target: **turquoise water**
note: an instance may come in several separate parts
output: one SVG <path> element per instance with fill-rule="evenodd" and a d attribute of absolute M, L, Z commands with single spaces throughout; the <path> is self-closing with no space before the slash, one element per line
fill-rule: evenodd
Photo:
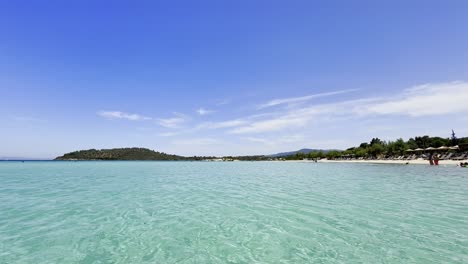
<path fill-rule="evenodd" d="M 0 162 L 0 263 L 426 263 L 468 263 L 468 169 L 454 167 L 443 167 L 392 165 L 291 163 L 281 162 L 84 162 Z"/>

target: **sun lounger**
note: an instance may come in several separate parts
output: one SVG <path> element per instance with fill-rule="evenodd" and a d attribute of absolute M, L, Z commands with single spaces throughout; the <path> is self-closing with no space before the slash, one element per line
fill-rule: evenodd
<path fill-rule="evenodd" d="M 461 154 L 461 155 L 454 158 L 452 159 L 455 160 L 463 160 L 468 158 L 466 153 L 465 153 Z"/>
<path fill-rule="evenodd" d="M 448 153 L 439 159 L 443 160 L 447 160 L 450 159 L 453 155 L 455 153 L 449 152 L 451 153 Z"/>

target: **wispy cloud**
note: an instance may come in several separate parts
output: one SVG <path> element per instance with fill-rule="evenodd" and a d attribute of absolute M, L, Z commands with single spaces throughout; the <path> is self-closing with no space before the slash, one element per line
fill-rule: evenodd
<path fill-rule="evenodd" d="M 198 128 L 206 128 L 213 129 L 226 128 L 230 128 L 248 124 L 249 123 L 245 120 L 236 119 L 234 120 L 230 120 L 218 122 L 211 122 L 203 123 L 198 126 Z"/>
<path fill-rule="evenodd" d="M 352 100 L 337 100 L 333 102 L 317 104 L 292 98 L 287 101 L 282 100 L 281 104 L 293 104 L 297 102 L 304 102 L 294 107 L 278 108 L 272 108 L 259 114 L 255 111 L 246 112 L 242 115 L 228 119 L 193 124 L 189 116 L 179 113 L 175 113 L 167 118 L 152 118 L 161 126 L 169 129 L 160 131 L 159 136 L 166 137 L 165 141 L 180 151 L 192 148 L 200 153 L 208 152 L 216 149 L 220 154 L 227 149 L 233 152 L 242 152 L 246 149 L 256 153 L 261 146 L 261 152 L 308 146 L 319 147 L 341 147 L 360 141 L 363 134 L 373 135 L 377 133 L 381 136 L 385 136 L 386 131 L 394 126 L 398 128 L 395 133 L 399 136 L 408 136 L 415 131 L 425 131 L 427 118 L 415 119 L 426 116 L 439 116 L 438 121 L 447 119 L 447 125 L 452 126 L 452 120 L 459 120 L 460 128 L 455 127 L 457 132 L 464 130 L 462 117 L 468 114 L 468 82 L 454 82 L 424 84 L 377 97 L 364 97 Z M 133 120 L 146 120 L 149 118 L 140 115 L 121 112 L 107 112 L 101 111 L 100 115 L 109 119 L 122 118 Z M 344 129 L 351 129 L 343 140 L 327 141 L 328 137 L 338 138 L 342 136 L 335 134 Z M 418 125 L 412 127 L 408 125 L 414 123 Z M 374 131 L 372 127 L 367 121 L 374 125 Z"/>
<path fill-rule="evenodd" d="M 12 120 L 22 122 L 42 122 L 46 121 L 46 120 L 39 118 L 28 116 L 18 116 L 16 115 L 11 117 Z"/>
<path fill-rule="evenodd" d="M 235 134 L 263 133 L 303 127 L 323 121 L 334 121 L 353 118 L 364 118 L 369 116 L 402 115 L 412 117 L 416 117 L 436 115 L 443 115 L 461 113 L 468 113 L 468 83 L 462 82 L 452 82 L 448 83 L 438 83 L 422 85 L 407 89 L 392 97 L 372 98 L 366 98 L 309 106 L 286 111 L 285 113 L 275 115 L 268 118 L 250 122 L 245 125 L 241 125 L 228 131 L 228 133 Z"/>
<path fill-rule="evenodd" d="M 166 132 L 158 134 L 159 136 L 166 137 L 171 137 L 179 135 L 181 133 L 175 132 Z"/>
<path fill-rule="evenodd" d="M 210 145 L 219 144 L 220 142 L 220 141 L 214 138 L 205 137 L 203 138 L 194 138 L 177 140 L 172 142 L 173 144 L 178 145 L 188 145 L 192 146 L 193 145 Z"/>
<path fill-rule="evenodd" d="M 257 143 L 268 144 L 266 145 L 272 144 L 272 141 L 268 139 L 261 137 L 246 137 L 242 138 L 242 139 L 252 142 Z"/>
<path fill-rule="evenodd" d="M 284 129 L 293 127 L 297 127 L 305 125 L 308 121 L 310 117 L 304 116 L 297 116 L 288 115 L 279 117 L 267 120 L 257 121 L 245 126 L 238 127 L 229 131 L 229 133 L 236 134 L 254 133 L 258 133 L 276 131 Z"/>
<path fill-rule="evenodd" d="M 182 124 L 188 120 L 188 116 L 185 115 L 180 113 L 175 112 L 173 113 L 174 117 L 168 118 L 162 118 L 158 119 L 158 121 L 159 125 L 160 125 L 167 128 L 180 128 Z"/>
<path fill-rule="evenodd" d="M 257 109 L 261 109 L 280 105 L 289 104 L 299 103 L 309 101 L 309 100 L 324 97 L 342 94 L 356 91 L 359 89 L 346 89 L 344 90 L 339 90 L 330 92 L 320 93 L 298 97 L 275 99 L 263 104 L 259 105 Z"/>
<path fill-rule="evenodd" d="M 133 121 L 149 120 L 153 119 L 152 118 L 144 116 L 137 114 L 132 114 L 124 112 L 116 111 L 99 111 L 97 114 L 102 117 L 109 119 L 125 119 Z"/>
<path fill-rule="evenodd" d="M 203 108 L 200 108 L 196 110 L 197 113 L 202 116 L 205 115 L 207 115 L 213 113 L 214 111 Z"/>
<path fill-rule="evenodd" d="M 413 87 L 406 90 L 399 96 L 377 104 L 363 105 L 358 111 L 377 114 L 393 114 L 406 115 L 414 117 L 433 115 L 441 115 L 455 113 L 468 112 L 468 83 L 459 81 L 457 82 L 441 83 L 427 84 Z"/>
<path fill-rule="evenodd" d="M 305 140 L 305 139 L 304 135 L 296 134 L 292 134 L 294 135 L 288 135 L 276 137 L 243 137 L 242 139 L 252 142 L 256 143 L 260 143 L 273 146 L 274 145 L 278 145 L 292 143 L 301 142 Z"/>

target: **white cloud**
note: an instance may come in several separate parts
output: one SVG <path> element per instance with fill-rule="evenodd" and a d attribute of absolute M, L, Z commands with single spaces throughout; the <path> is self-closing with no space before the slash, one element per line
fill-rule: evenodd
<path fill-rule="evenodd" d="M 185 121 L 183 118 L 177 117 L 172 117 L 174 118 L 158 119 L 159 126 L 160 125 L 167 128 L 176 128 L 180 127 L 180 123 L 181 124 Z"/>
<path fill-rule="evenodd" d="M 24 122 L 43 122 L 46 120 L 38 118 L 29 116 L 12 116 L 11 119 L 15 121 Z"/>
<path fill-rule="evenodd" d="M 222 143 L 218 140 L 213 138 L 191 138 L 189 139 L 184 139 L 178 140 L 171 142 L 175 145 L 189 145 L 187 146 L 196 145 L 200 146 L 203 145 L 213 145 Z"/>
<path fill-rule="evenodd" d="M 304 135 L 284 135 L 286 136 L 272 137 L 245 137 L 241 139 L 243 139 L 251 142 L 260 143 L 273 146 L 276 145 L 288 144 L 292 143 L 301 142 L 305 140 L 305 139 Z"/>
<path fill-rule="evenodd" d="M 109 119 L 125 119 L 133 121 L 149 120 L 153 119 L 152 118 L 144 116 L 137 114 L 132 114 L 124 112 L 116 111 L 101 111 L 97 113 L 100 116 Z"/>
<path fill-rule="evenodd" d="M 253 121 L 230 130 L 229 133 L 236 134 L 259 133 L 263 133 L 307 126 L 313 123 L 318 123 L 324 121 L 335 121 L 353 118 L 364 118 L 370 115 L 403 115 L 413 117 L 454 114 L 468 112 L 468 83 L 462 82 L 452 82 L 448 83 L 443 83 L 429 84 L 413 87 L 405 90 L 393 97 L 371 98 L 366 98 L 309 106 L 287 111 L 282 114 L 275 114 L 265 119 L 257 121 Z"/>
<path fill-rule="evenodd" d="M 267 145 L 271 145 L 274 143 L 269 139 L 268 139 L 261 137 L 246 137 L 242 138 L 242 139 L 252 142 L 257 143 L 261 143 Z"/>
<path fill-rule="evenodd" d="M 443 83 L 427 84 L 413 87 L 404 91 L 400 96 L 375 104 L 366 105 L 358 109 L 358 112 L 362 112 L 372 114 L 393 114 L 406 115 L 416 117 L 431 115 L 440 115 L 465 112 L 468 112 L 468 83 L 464 82 L 450 82 L 448 83 Z"/>
<path fill-rule="evenodd" d="M 205 108 L 200 108 L 195 111 L 200 115 L 205 115 L 213 113 L 215 111 L 204 109 Z"/>
<path fill-rule="evenodd" d="M 291 116 L 285 116 L 276 118 L 272 119 L 254 122 L 248 125 L 239 127 L 231 130 L 228 132 L 234 134 L 254 133 L 258 133 L 276 131 L 288 128 L 295 127 L 299 127 L 304 125 L 308 122 L 309 118 L 305 116 L 299 116 L 295 117 Z"/>
<path fill-rule="evenodd" d="M 166 137 L 170 137 L 175 136 L 180 134 L 181 133 L 173 132 L 166 132 L 158 134 L 159 136 Z"/>
<path fill-rule="evenodd" d="M 339 113 L 338 109 L 342 109 L 344 108 L 341 103 L 337 104 L 326 104 L 286 111 L 285 113 L 272 113 L 262 116 L 269 118 L 249 122 L 248 124 L 237 127 L 228 131 L 231 134 L 262 133 L 283 130 L 285 129 L 298 128 L 304 127 L 312 121 L 315 121 L 319 119 L 323 119 L 325 115 L 330 113 L 337 114 Z M 347 112 L 342 110 L 341 112 Z"/>
<path fill-rule="evenodd" d="M 248 122 L 244 120 L 236 119 L 234 120 L 230 120 L 218 122 L 203 123 L 199 125 L 199 128 L 220 129 L 218 128 L 228 128 L 235 127 L 247 124 Z"/>
<path fill-rule="evenodd" d="M 279 99 L 275 99 L 263 104 L 259 105 L 258 108 L 260 109 L 286 104 L 290 104 L 304 102 L 312 99 L 330 96 L 357 91 L 357 89 L 344 89 L 346 90 L 341 90 L 329 92 L 315 94 L 299 97 L 285 98 Z"/>
<path fill-rule="evenodd" d="M 172 113 L 176 116 L 169 118 L 162 118 L 158 119 L 158 121 L 159 125 L 160 125 L 167 128 L 179 128 L 183 123 L 187 121 L 188 117 L 185 115 L 176 112 Z"/>
<path fill-rule="evenodd" d="M 167 118 L 155 119 L 161 126 L 172 129 L 167 131 L 161 131 L 160 137 L 175 137 L 166 141 L 179 151 L 190 149 L 195 153 L 224 153 L 229 152 L 236 153 L 262 153 L 299 147 L 337 148 L 353 144 L 362 141 L 362 137 L 373 136 L 377 133 L 382 137 L 388 134 L 388 138 L 410 136 L 414 134 L 435 132 L 435 127 L 447 127 L 452 128 L 453 124 L 459 125 L 455 129 L 457 133 L 466 128 L 463 117 L 468 113 L 468 82 L 448 82 L 427 84 L 413 87 L 376 98 L 367 96 L 360 99 L 339 101 L 331 103 L 314 104 L 309 101 L 293 108 L 284 108 L 265 112 L 258 115 L 253 112 L 236 118 L 189 125 L 190 118 L 183 114 L 175 113 Z M 146 117 L 119 112 L 106 112 L 105 117 L 110 118 L 126 118 L 132 120 L 144 120 Z M 223 140 L 206 137 L 209 132 L 213 132 L 215 136 L 224 136 L 219 133 L 228 133 Z M 330 138 L 339 138 L 345 135 L 342 141 L 326 141 Z M 298 99 L 280 102 L 286 104 L 298 102 Z M 304 136 L 299 136 L 295 134 L 303 132 Z M 208 131 L 212 129 L 222 131 Z M 394 126 L 395 130 L 390 131 Z M 370 125 L 367 121 L 372 121 Z"/>
<path fill-rule="evenodd" d="M 228 121 L 220 122 L 216 123 L 211 127 L 216 128 L 224 128 L 240 126 L 241 125 L 246 124 L 246 121 L 242 120 L 230 120 Z"/>

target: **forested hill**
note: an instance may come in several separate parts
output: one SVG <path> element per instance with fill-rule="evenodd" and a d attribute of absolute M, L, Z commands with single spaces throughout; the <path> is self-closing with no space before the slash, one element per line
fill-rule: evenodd
<path fill-rule="evenodd" d="M 143 148 L 116 148 L 114 149 L 104 149 L 98 150 L 94 149 L 77 151 L 68 153 L 56 158 L 55 160 L 185 160 L 185 157 L 158 152 L 149 149 Z"/>

